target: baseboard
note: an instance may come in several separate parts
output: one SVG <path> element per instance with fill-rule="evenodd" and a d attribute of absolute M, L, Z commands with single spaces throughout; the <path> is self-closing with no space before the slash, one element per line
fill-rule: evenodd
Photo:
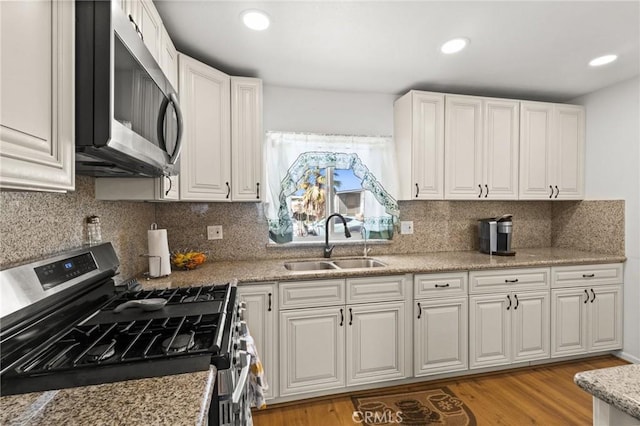
<path fill-rule="evenodd" d="M 636 364 L 640 364 L 640 358 L 627 353 L 623 351 L 618 351 L 614 353 L 615 356 L 629 362 Z"/>

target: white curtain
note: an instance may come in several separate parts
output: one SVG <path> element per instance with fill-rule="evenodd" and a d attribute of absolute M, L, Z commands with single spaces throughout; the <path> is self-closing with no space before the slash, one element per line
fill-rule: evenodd
<path fill-rule="evenodd" d="M 265 209 L 269 222 L 271 234 L 276 233 L 282 235 L 290 232 L 287 206 L 283 205 L 287 197 L 297 190 L 298 179 L 308 166 L 325 167 L 331 166 L 344 169 L 353 169 L 355 175 L 360 178 L 365 189 L 364 208 L 366 217 L 375 220 L 382 220 L 392 224 L 399 214 L 397 204 L 398 178 L 392 137 L 351 136 L 272 132 L 267 132 L 266 143 L 267 186 Z"/>

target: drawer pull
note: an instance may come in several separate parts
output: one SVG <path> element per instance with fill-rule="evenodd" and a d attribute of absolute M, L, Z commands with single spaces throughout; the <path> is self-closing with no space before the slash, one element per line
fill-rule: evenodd
<path fill-rule="evenodd" d="M 417 319 L 420 319 L 421 317 L 422 311 L 421 304 L 419 301 L 417 304 L 419 312 L 418 315 Z"/>
<path fill-rule="evenodd" d="M 586 297 L 585 301 L 583 302 L 584 304 L 588 303 L 588 302 L 590 298 L 589 294 L 588 293 L 587 289 L 584 289 L 584 290 Z"/>
<path fill-rule="evenodd" d="M 344 320 L 344 313 L 342 307 L 340 310 L 340 318 L 341 316 L 340 324 L 338 325 L 343 326 Z"/>
<path fill-rule="evenodd" d="M 435 284 L 435 287 L 438 288 L 446 288 L 451 286 L 449 285 L 451 284 L 447 283 L 443 285 L 437 284 Z"/>
<path fill-rule="evenodd" d="M 511 280 L 505 279 L 505 283 L 517 283 L 518 281 L 517 277 L 516 279 Z"/>
<path fill-rule="evenodd" d="M 507 308 L 507 310 L 510 310 L 511 306 L 512 306 L 512 302 L 510 296 L 511 295 L 507 295 L 507 298 L 509 302 L 509 304 Z"/>
<path fill-rule="evenodd" d="M 585 278 L 591 278 L 595 277 L 595 274 L 591 273 L 593 274 L 583 274 L 582 277 Z"/>
<path fill-rule="evenodd" d="M 596 297 L 596 295 L 593 289 L 590 289 L 593 296 L 593 300 L 592 298 L 590 302 L 593 303 L 595 301 Z"/>

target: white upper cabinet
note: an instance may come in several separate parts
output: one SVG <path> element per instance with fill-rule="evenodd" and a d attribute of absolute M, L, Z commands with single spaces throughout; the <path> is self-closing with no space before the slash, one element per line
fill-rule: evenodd
<path fill-rule="evenodd" d="M 125 12 L 128 12 L 130 19 L 141 37 L 144 43 L 158 63 L 161 64 L 161 49 L 163 25 L 160 17 L 156 9 L 151 0 L 130 0 L 125 6 Z"/>
<path fill-rule="evenodd" d="M 162 26 L 160 52 L 160 66 L 163 71 L 176 91 L 178 90 L 178 53 L 169 35 L 164 27 Z"/>
<path fill-rule="evenodd" d="M 0 86 L 2 90 L 0 109 L 0 188 L 20 190 L 65 191 L 74 189 L 74 117 L 74 25 L 75 17 L 74 2 L 64 1 L 46 1 L 30 2 L 16 1 L 4 2 L 0 3 L 0 34 L 2 58 L 0 72 Z"/>
<path fill-rule="evenodd" d="M 479 98 L 466 96 L 451 96 L 447 95 L 445 105 L 446 126 L 445 133 L 445 199 L 465 199 L 480 198 L 483 190 L 482 179 L 482 102 Z"/>
<path fill-rule="evenodd" d="M 445 112 L 446 121 L 445 134 L 445 199 L 517 199 L 518 157 L 518 131 L 519 121 L 518 117 L 519 103 L 515 101 L 466 96 L 446 95 Z"/>
<path fill-rule="evenodd" d="M 196 201 L 231 201 L 230 87 L 230 80 L 229 76 L 185 55 L 179 54 L 179 89 L 185 124 L 183 148 L 181 156 L 180 194 L 181 200 Z"/>
<path fill-rule="evenodd" d="M 232 201 L 250 201 L 257 202 L 262 199 L 263 151 L 262 100 L 262 81 L 255 78 L 231 77 L 231 141 Z"/>
<path fill-rule="evenodd" d="M 584 199 L 584 108 L 579 106 L 536 102 L 521 102 L 520 157 L 520 199 Z"/>
<path fill-rule="evenodd" d="M 394 140 L 399 172 L 400 183 L 399 200 L 432 200 L 443 199 L 444 193 L 444 127 L 445 123 L 444 94 L 416 91 L 410 91 L 394 103 Z"/>

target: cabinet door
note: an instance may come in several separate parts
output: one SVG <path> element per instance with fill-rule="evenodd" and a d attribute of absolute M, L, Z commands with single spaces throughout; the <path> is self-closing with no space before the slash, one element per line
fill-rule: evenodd
<path fill-rule="evenodd" d="M 150 0 L 138 0 L 131 3 L 132 11 L 132 15 L 136 24 L 137 24 L 144 43 L 158 63 L 162 62 L 160 58 L 162 31 L 162 21 L 152 1 Z"/>
<path fill-rule="evenodd" d="M 488 99 L 483 102 L 484 133 L 483 148 L 483 176 L 482 185 L 485 191 L 482 198 L 495 199 L 507 199 L 514 200 L 518 199 L 519 143 L 519 102 L 515 101 Z"/>
<path fill-rule="evenodd" d="M 529 360 L 550 358 L 550 353 L 549 346 L 550 342 L 549 329 L 549 291 L 541 292 L 516 292 L 512 293 L 514 304 L 512 308 L 512 331 L 513 353 L 512 362 Z"/>
<path fill-rule="evenodd" d="M 271 399 L 277 396 L 276 391 L 278 387 L 277 380 L 277 330 L 276 317 L 278 310 L 276 284 L 251 284 L 238 287 L 238 297 L 246 303 L 245 320 L 256 345 L 264 370 L 264 374 L 269 387 L 265 394 L 265 399 Z"/>
<path fill-rule="evenodd" d="M 412 199 L 443 199 L 444 172 L 444 95 L 415 93 L 412 102 L 412 144 L 411 167 L 412 177 L 410 191 L 415 195 Z"/>
<path fill-rule="evenodd" d="M 458 298 L 432 299 L 423 299 L 416 302 L 416 317 L 414 329 L 414 376 L 420 376 L 464 370 L 468 369 L 468 304 L 466 296 Z"/>
<path fill-rule="evenodd" d="M 391 303 L 379 303 L 363 305 L 348 305 L 346 315 L 347 326 L 346 333 L 347 349 L 346 353 L 347 373 L 347 386 L 372 383 L 403 378 L 407 377 L 407 367 L 405 363 L 406 345 L 410 338 L 405 322 L 405 302 L 393 302 Z"/>
<path fill-rule="evenodd" d="M 160 54 L 160 65 L 163 71 L 176 91 L 178 88 L 178 53 L 164 25 L 161 29 L 162 31 Z"/>
<path fill-rule="evenodd" d="M 199 201 L 230 201 L 230 154 L 230 80 L 229 76 L 185 55 L 179 54 L 180 78 L 180 95 L 185 124 L 183 148 L 181 156 L 180 185 L 180 195 L 182 200 Z"/>
<path fill-rule="evenodd" d="M 590 298 L 586 289 L 582 288 L 570 288 L 564 289 L 552 290 L 551 313 L 551 358 L 586 353 L 588 348 L 587 339 L 587 304 Z"/>
<path fill-rule="evenodd" d="M 584 157 L 585 153 L 584 120 L 584 107 L 569 105 L 554 105 L 555 149 L 555 179 L 553 183 L 556 193 L 553 199 L 584 199 Z"/>
<path fill-rule="evenodd" d="M 0 66 L 0 85 L 2 92 L 0 103 L 0 187 L 5 189 L 59 191 L 74 190 L 75 149 L 74 134 L 74 33 L 75 11 L 74 2 L 60 1 L 39 1 L 35 2 L 3 1 L 0 5 L 0 34 L 2 58 Z"/>
<path fill-rule="evenodd" d="M 445 130 L 445 199 L 478 199 L 484 192 L 482 166 L 482 102 L 481 98 L 462 96 L 445 96 L 445 113 L 446 117 Z"/>
<path fill-rule="evenodd" d="M 553 178 L 551 161 L 554 151 L 552 140 L 552 126 L 553 104 L 534 102 L 521 102 L 520 117 L 520 140 L 519 199 L 551 199 L 551 187 Z"/>
<path fill-rule="evenodd" d="M 620 349 L 622 346 L 622 287 L 618 285 L 614 286 L 604 286 L 589 288 L 591 298 L 588 304 L 589 318 L 589 351 L 592 352 L 607 350 Z"/>
<path fill-rule="evenodd" d="M 262 154 L 263 139 L 262 122 L 262 80 L 253 78 L 231 77 L 231 141 L 232 197 L 233 201 L 246 201 L 259 202 L 262 198 L 264 189 L 262 183 L 262 165 L 264 161 Z"/>
<path fill-rule="evenodd" d="M 333 307 L 329 308 L 314 308 L 280 312 L 280 396 L 286 396 L 324 390 L 341 388 L 345 386 L 345 316 L 344 307 Z"/>
<path fill-rule="evenodd" d="M 502 365 L 510 363 L 511 331 L 511 307 L 514 305 L 508 294 L 497 294 L 499 295 L 474 296 L 469 298 L 469 315 L 470 369 Z"/>

